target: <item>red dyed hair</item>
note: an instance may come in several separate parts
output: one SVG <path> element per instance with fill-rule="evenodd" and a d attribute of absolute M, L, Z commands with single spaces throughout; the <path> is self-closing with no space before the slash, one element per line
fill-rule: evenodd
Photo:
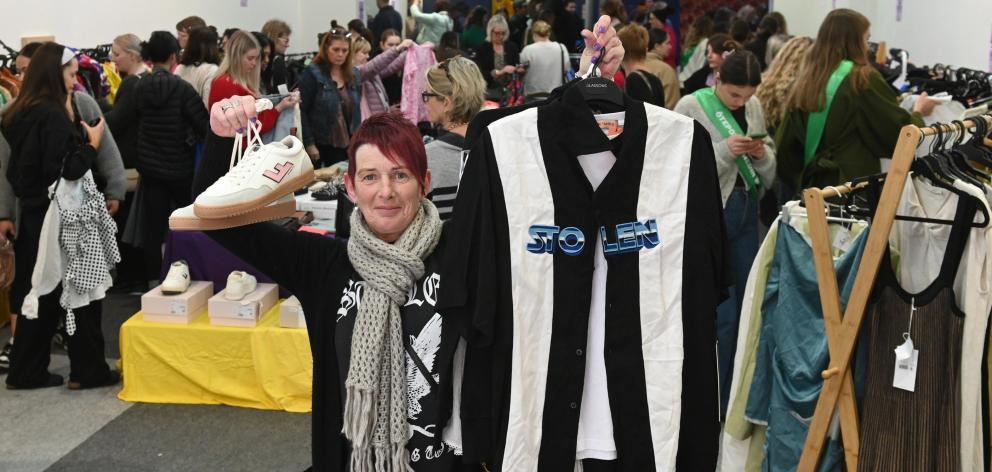
<path fill-rule="evenodd" d="M 411 171 L 424 191 L 430 191 L 426 187 L 425 183 L 428 166 L 425 148 L 418 128 L 398 112 L 377 113 L 363 122 L 351 139 L 348 151 L 348 174 L 353 181 L 357 170 L 356 153 L 358 148 L 365 144 L 373 145 L 393 163 L 405 167 Z"/>

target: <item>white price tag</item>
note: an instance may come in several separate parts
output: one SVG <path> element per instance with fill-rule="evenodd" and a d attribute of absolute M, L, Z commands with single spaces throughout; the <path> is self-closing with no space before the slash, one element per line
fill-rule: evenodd
<path fill-rule="evenodd" d="M 919 350 L 913 350 L 912 355 L 900 361 L 898 353 L 896 359 L 894 373 L 893 387 L 905 390 L 911 392 L 915 392 L 915 387 L 916 371 L 918 363 Z"/>
<path fill-rule="evenodd" d="M 171 301 L 170 304 L 170 314 L 175 315 L 187 315 L 187 308 L 186 304 L 180 301 Z"/>
<path fill-rule="evenodd" d="M 237 318 L 250 319 L 256 319 L 258 309 L 256 304 L 253 303 L 239 306 L 237 314 Z"/>
<path fill-rule="evenodd" d="M 851 236 L 850 230 L 842 226 L 838 231 L 834 239 L 832 244 L 834 248 L 842 252 L 847 252 L 850 248 L 853 242 Z"/>

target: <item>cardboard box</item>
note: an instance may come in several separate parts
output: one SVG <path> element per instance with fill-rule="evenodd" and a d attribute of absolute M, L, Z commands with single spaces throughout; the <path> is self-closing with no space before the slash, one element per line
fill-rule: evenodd
<path fill-rule="evenodd" d="M 211 325 L 247 327 L 254 327 L 263 316 L 276 305 L 278 298 L 278 288 L 276 284 L 259 283 L 254 291 L 248 294 L 241 300 L 235 301 L 229 300 L 224 297 L 226 290 L 220 292 L 209 299 L 208 304 L 208 309 Z"/>
<path fill-rule="evenodd" d="M 334 219 L 337 207 L 337 200 L 318 200 L 314 199 L 308 194 L 295 196 L 297 211 L 308 211 L 313 213 L 315 219 Z"/>
<path fill-rule="evenodd" d="M 141 296 L 141 307 L 143 314 L 143 319 L 149 321 L 188 324 L 205 310 L 208 304 L 208 300 L 213 293 L 213 283 L 209 281 L 194 281 L 184 293 L 173 295 L 163 294 L 160 285 Z"/>
<path fill-rule="evenodd" d="M 303 311 L 299 301 L 295 296 L 293 296 L 283 301 L 280 305 L 280 327 L 287 328 L 301 328 L 306 329 L 306 324 Z"/>

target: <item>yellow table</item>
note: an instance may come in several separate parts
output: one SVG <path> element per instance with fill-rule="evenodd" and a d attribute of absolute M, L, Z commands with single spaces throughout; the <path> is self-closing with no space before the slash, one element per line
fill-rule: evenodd
<path fill-rule="evenodd" d="M 312 380 L 312 357 L 306 329 L 279 328 L 279 304 L 266 314 L 256 328 L 245 328 L 211 326 L 206 312 L 188 325 L 146 322 L 139 311 L 121 326 L 120 345 L 124 384 L 119 396 L 121 400 L 135 402 L 192 404 L 221 404 L 240 407 L 298 412 L 309 412 L 311 408 Z"/>

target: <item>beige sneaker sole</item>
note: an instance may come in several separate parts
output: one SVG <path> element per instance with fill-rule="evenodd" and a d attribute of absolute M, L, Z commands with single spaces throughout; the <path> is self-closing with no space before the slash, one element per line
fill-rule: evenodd
<path fill-rule="evenodd" d="M 170 229 L 180 231 L 205 231 L 225 229 L 292 216 L 296 211 L 296 201 L 291 201 L 271 204 L 252 211 L 225 218 L 213 219 L 194 217 L 170 217 L 169 222 Z"/>
<path fill-rule="evenodd" d="M 245 214 L 264 207 L 283 196 L 289 194 L 313 181 L 314 177 L 314 172 L 312 169 L 292 179 L 281 183 L 274 188 L 271 192 L 255 199 L 235 204 L 220 206 L 207 206 L 199 204 L 194 204 L 194 211 L 197 217 L 208 219 L 224 219 L 235 216 Z"/>

